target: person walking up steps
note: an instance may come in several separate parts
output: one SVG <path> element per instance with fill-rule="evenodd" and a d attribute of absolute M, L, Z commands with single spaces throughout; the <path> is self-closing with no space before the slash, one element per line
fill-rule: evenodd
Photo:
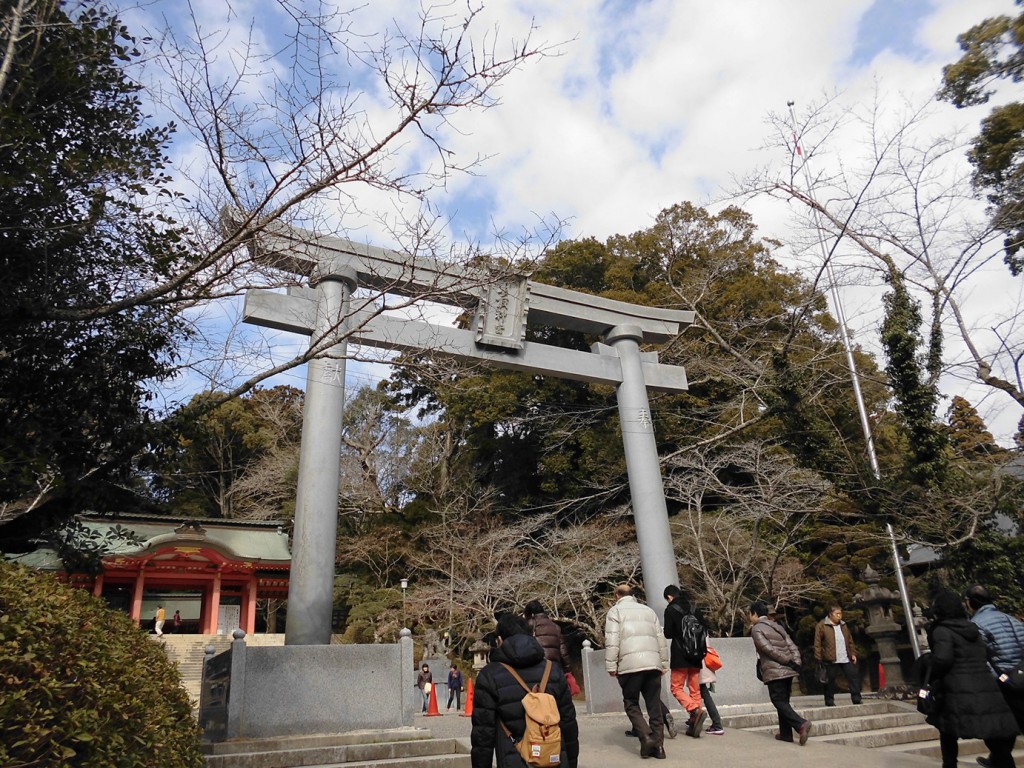
<path fill-rule="evenodd" d="M 812 726 L 811 721 L 800 716 L 793 708 L 790 701 L 793 680 L 798 674 L 801 659 L 798 647 L 782 627 L 768 617 L 768 607 L 764 601 L 756 601 L 751 605 L 749 617 L 752 624 L 751 633 L 758 659 L 759 676 L 768 690 L 770 700 L 778 713 L 779 729 L 775 739 L 792 743 L 796 731 L 801 746 L 806 745 Z"/>
<path fill-rule="evenodd" d="M 662 594 L 669 603 L 665 612 L 664 636 L 670 641 L 671 692 L 688 713 L 686 734 L 699 739 L 708 713 L 703 707 L 699 679 L 706 650 L 707 631 L 696 615 L 692 601 L 683 597 L 678 586 L 668 585 Z"/>

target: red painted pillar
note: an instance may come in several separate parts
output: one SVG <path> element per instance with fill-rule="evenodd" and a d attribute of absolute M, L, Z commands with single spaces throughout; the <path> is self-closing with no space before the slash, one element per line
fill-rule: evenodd
<path fill-rule="evenodd" d="M 240 621 L 241 627 L 249 636 L 253 635 L 255 631 L 257 608 L 257 577 L 254 572 L 250 577 L 247 587 L 246 597 L 243 608 L 243 614 Z"/>
<path fill-rule="evenodd" d="M 141 619 L 145 574 L 144 569 L 141 565 L 137 574 L 133 594 L 131 616 L 135 621 L 137 625 L 141 625 Z"/>
<path fill-rule="evenodd" d="M 221 575 L 219 570 L 215 575 L 210 594 L 210 598 L 208 602 L 207 618 L 205 630 L 205 634 L 216 634 L 218 627 L 219 613 L 221 593 Z"/>
<path fill-rule="evenodd" d="M 104 576 L 102 572 L 95 577 L 92 593 L 94 596 L 99 597 L 102 595 L 102 592 L 104 580 Z"/>

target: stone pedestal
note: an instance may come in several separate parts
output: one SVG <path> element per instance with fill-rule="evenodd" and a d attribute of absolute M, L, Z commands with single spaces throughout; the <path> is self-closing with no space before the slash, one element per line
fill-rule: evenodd
<path fill-rule="evenodd" d="M 900 595 L 878 585 L 879 575 L 869 566 L 862 576 L 869 586 L 855 596 L 855 603 L 865 608 L 868 624 L 865 632 L 875 640 L 880 656 L 880 661 L 885 674 L 887 688 L 905 685 L 897 649 L 897 638 L 902 634 L 902 626 L 892 618 L 891 606 L 900 601 Z"/>

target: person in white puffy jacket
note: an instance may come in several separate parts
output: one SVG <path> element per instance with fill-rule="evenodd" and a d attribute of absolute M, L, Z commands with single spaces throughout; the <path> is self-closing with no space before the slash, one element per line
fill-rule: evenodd
<path fill-rule="evenodd" d="M 640 756 L 664 759 L 664 721 L 660 702 L 661 688 L 661 676 L 668 671 L 670 658 L 668 646 L 657 614 L 649 607 L 638 602 L 632 595 L 632 588 L 627 584 L 621 584 L 615 589 L 616 602 L 609 610 L 605 622 L 606 670 L 617 679 L 622 690 L 624 710 L 640 739 Z M 649 723 L 644 717 L 639 705 L 641 694 L 647 708 Z"/>

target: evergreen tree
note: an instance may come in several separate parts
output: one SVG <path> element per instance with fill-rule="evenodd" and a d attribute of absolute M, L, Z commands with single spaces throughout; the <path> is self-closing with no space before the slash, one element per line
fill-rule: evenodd
<path fill-rule="evenodd" d="M 181 270 L 189 259 L 182 229 L 153 210 L 152 200 L 169 195 L 164 149 L 173 127 L 149 127 L 138 97 L 139 87 L 124 72 L 142 53 L 117 16 L 92 0 L 73 5 L 48 0 L 30 3 L 3 3 L 0 12 L 0 264 L 4 277 L 0 284 L 0 523 L 41 507 L 62 515 L 93 506 L 103 509 L 136 502 L 121 499 L 135 460 L 146 443 L 153 417 L 151 384 L 172 374 L 176 346 L 186 330 L 180 319 L 162 303 L 134 300 L 149 285 Z"/>
<path fill-rule="evenodd" d="M 994 108 L 982 122 L 981 129 L 968 156 L 975 168 L 974 185 L 987 193 L 994 226 L 1005 233 L 1005 259 L 1013 274 L 1020 274 L 1024 266 L 1024 184 L 1024 103 L 1016 100 Z M 1019 83 L 1024 76 L 1024 12 L 1014 17 L 1004 15 L 986 19 L 959 36 L 958 41 L 964 55 L 956 62 L 943 68 L 944 85 L 938 96 L 961 108 L 987 103 L 993 93 L 992 87 L 998 79 Z"/>

